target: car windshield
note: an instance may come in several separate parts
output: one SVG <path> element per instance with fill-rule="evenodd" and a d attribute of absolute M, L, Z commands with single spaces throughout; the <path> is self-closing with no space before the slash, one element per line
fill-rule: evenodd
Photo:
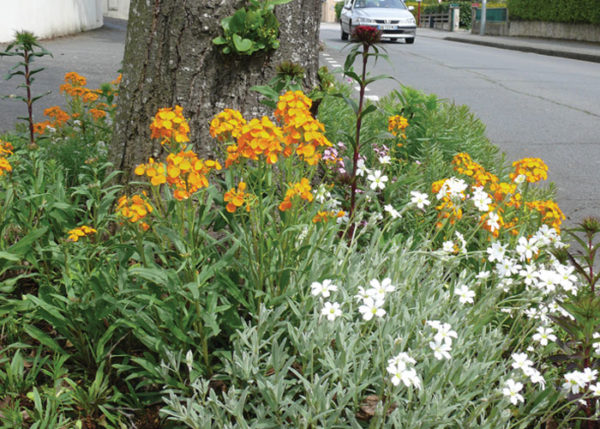
<path fill-rule="evenodd" d="M 356 8 L 388 8 L 403 9 L 407 9 L 404 3 L 400 0 L 356 0 L 354 6 Z"/>

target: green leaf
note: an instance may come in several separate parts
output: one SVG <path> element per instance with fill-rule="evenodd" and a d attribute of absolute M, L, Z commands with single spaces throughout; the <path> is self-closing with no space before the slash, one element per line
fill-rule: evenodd
<path fill-rule="evenodd" d="M 165 271 L 161 269 L 157 268 L 133 267 L 128 270 L 128 271 L 131 276 L 136 276 L 164 287 L 168 287 L 168 277 Z"/>
<path fill-rule="evenodd" d="M 68 354 L 49 336 L 39 329 L 32 325 L 27 324 L 23 326 L 23 329 L 30 337 L 39 342 L 43 345 L 49 348 L 53 351 L 59 354 L 64 355 Z"/>
<path fill-rule="evenodd" d="M 224 37 L 220 36 L 215 38 L 214 38 L 212 42 L 216 45 L 223 45 L 228 43 L 226 39 Z"/>
<path fill-rule="evenodd" d="M 237 51 L 243 53 L 249 51 L 252 47 L 253 43 L 251 40 L 247 39 L 243 39 L 237 34 L 233 34 L 233 39 L 234 45 Z"/>

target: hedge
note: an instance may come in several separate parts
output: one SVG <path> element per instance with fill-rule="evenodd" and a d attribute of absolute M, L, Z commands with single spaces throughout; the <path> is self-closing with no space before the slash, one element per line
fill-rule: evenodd
<path fill-rule="evenodd" d="M 569 23 L 583 23 L 600 24 L 600 2 L 597 0 L 508 0 L 509 15 L 511 20 L 539 21 Z"/>

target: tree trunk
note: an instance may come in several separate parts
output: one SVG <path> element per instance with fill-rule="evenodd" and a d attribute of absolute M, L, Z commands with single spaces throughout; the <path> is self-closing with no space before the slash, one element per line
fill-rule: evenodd
<path fill-rule="evenodd" d="M 234 54 L 224 55 L 211 41 L 221 34 L 220 20 L 234 13 L 237 8 L 247 5 L 244 1 L 226 0 L 131 0 L 121 87 L 111 154 L 115 167 L 124 172 L 122 179 L 124 183 L 129 180 L 136 165 L 147 161 L 149 156 L 157 157 L 161 155 L 160 142 L 150 140 L 149 125 L 158 108 L 180 105 L 184 108 L 184 115 L 190 120 L 191 138 L 196 150 L 204 156 L 221 153 L 208 132 L 210 119 L 225 107 L 238 109 L 248 118 L 266 113 L 258 102 L 258 94 L 248 89 L 254 85 L 263 85 L 274 76 L 275 67 L 286 59 L 300 64 L 306 69 L 305 88 L 315 87 L 318 64 L 318 30 L 321 6 L 321 0 L 295 0 L 275 8 L 275 13 L 280 23 L 280 49 L 264 54 L 240 57 Z"/>

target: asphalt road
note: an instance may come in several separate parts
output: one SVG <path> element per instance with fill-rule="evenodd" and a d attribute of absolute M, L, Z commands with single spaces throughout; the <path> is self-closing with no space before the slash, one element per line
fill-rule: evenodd
<path fill-rule="evenodd" d="M 88 88 L 98 88 L 101 83 L 109 82 L 117 77 L 123 56 L 126 27 L 126 21 L 105 18 L 105 23 L 102 28 L 71 36 L 41 41 L 42 45 L 52 53 L 53 57 L 43 57 L 35 60 L 34 65 L 45 67 L 44 71 L 36 75 L 33 85 L 34 96 L 49 91 L 53 91 L 49 95 L 42 98 L 35 104 L 34 115 L 36 121 L 44 120 L 43 110 L 48 107 L 65 104 L 64 96 L 59 92 L 59 87 L 64 81 L 64 75 L 68 72 L 74 71 L 86 77 L 88 81 Z M 18 116 L 26 116 L 26 108 L 23 102 L 8 99 L 0 99 L 0 132 L 14 129 Z M 15 94 L 24 95 L 24 91 L 15 88 L 24 81 L 18 76 L 6 81 L 1 79 L 16 62 L 15 57 L 0 57 L 0 96 Z M 0 50 L 4 51 L 6 45 L 0 44 Z"/>
<path fill-rule="evenodd" d="M 528 156 L 542 157 L 550 167 L 549 179 L 556 183 L 559 204 L 568 217 L 570 224 L 589 215 L 600 215 L 600 138 L 597 130 L 600 123 L 600 64 L 447 41 L 431 37 L 423 37 L 426 31 L 419 32 L 414 45 L 385 43 L 392 62 L 379 61 L 375 73 L 392 74 L 401 83 L 471 107 L 472 111 L 486 124 L 489 138 L 505 152 L 509 161 Z M 38 103 L 36 119 L 41 121 L 43 108 L 65 102 L 58 89 L 66 72 L 75 71 L 87 77 L 90 88 L 116 78 L 122 60 L 126 26 L 124 21 L 106 19 L 104 28 L 72 36 L 42 42 L 55 57 L 40 59 L 39 64 L 46 67 L 46 71 L 38 75 L 35 84 L 36 92 L 54 91 Z M 332 60 L 342 65 L 347 52 L 335 25 L 322 27 L 321 38 L 327 47 L 321 62 L 330 66 Z M 0 131 L 13 129 L 17 117 L 25 114 L 24 104 L 12 100 L 0 100 Z M 383 96 L 400 85 L 393 81 L 379 81 L 372 85 L 369 94 Z M 0 95 L 14 94 L 17 81 L 0 81 Z M 0 58 L 0 75 L 4 74 L 14 62 L 8 58 Z"/>
<path fill-rule="evenodd" d="M 486 124 L 488 138 L 504 152 L 510 162 L 525 157 L 533 156 L 543 158 L 549 167 L 549 180 L 557 184 L 557 200 L 567 217 L 570 225 L 590 215 L 600 216 L 600 139 L 598 131 L 600 123 L 600 64 L 447 41 L 433 37 L 418 37 L 428 31 L 418 33 L 414 46 L 401 43 L 384 43 L 391 62 L 379 61 L 372 74 L 391 74 L 402 84 L 435 94 L 458 104 L 466 104 Z M 321 39 L 327 46 L 321 62 L 343 64 L 346 52 L 337 27 L 321 30 Z M 373 83 L 369 95 L 383 96 L 399 86 L 397 82 L 387 80 Z"/>

